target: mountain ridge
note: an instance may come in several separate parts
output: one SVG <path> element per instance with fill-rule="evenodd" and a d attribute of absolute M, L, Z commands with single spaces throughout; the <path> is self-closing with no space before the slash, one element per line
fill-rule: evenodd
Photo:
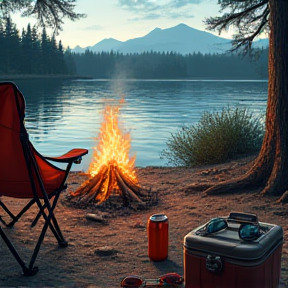
<path fill-rule="evenodd" d="M 206 31 L 202 31 L 189 26 L 183 23 L 181 23 L 173 27 L 163 29 L 156 27 L 144 36 L 122 41 L 112 38 L 106 38 L 92 46 L 88 46 L 83 48 L 78 45 L 71 52 L 80 53 L 84 53 L 87 49 L 93 52 L 108 52 L 113 51 L 125 54 L 130 54 L 148 52 L 152 51 L 157 52 L 173 52 L 184 55 L 187 54 L 199 53 L 204 54 L 220 54 L 225 52 L 231 48 L 231 39 L 222 38 Z M 255 42 L 255 47 L 268 47 L 268 39 L 261 39 Z"/>

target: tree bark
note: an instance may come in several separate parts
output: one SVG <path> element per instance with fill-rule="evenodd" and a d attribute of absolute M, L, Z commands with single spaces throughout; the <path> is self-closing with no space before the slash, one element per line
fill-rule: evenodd
<path fill-rule="evenodd" d="M 211 194 L 226 193 L 232 191 L 245 189 L 262 188 L 261 194 L 266 194 L 279 196 L 285 193 L 288 189 L 288 94 L 288 43 L 287 39 L 288 33 L 288 0 L 269 0 L 270 15 L 269 56 L 269 62 L 268 97 L 266 115 L 266 130 L 261 149 L 259 154 L 251 169 L 244 175 L 238 178 L 229 180 L 212 186 L 205 190 L 206 194 Z M 187 187 L 188 190 L 194 189 L 192 184 L 191 188 Z"/>
<path fill-rule="evenodd" d="M 288 145 L 288 44 L 287 40 L 288 30 L 288 0 L 269 0 L 270 16 L 270 26 L 269 49 L 269 72 L 268 97 L 266 119 L 266 127 L 267 143 L 263 143 L 262 152 L 271 150 L 269 162 L 274 165 L 262 193 L 264 194 L 281 195 L 288 189 L 288 179 L 287 174 L 288 170 L 288 156 L 287 151 Z"/>

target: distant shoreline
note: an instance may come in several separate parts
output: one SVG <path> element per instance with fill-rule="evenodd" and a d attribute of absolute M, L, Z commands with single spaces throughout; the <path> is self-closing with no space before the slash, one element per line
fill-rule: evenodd
<path fill-rule="evenodd" d="M 76 79 L 93 79 L 92 77 L 75 75 L 40 75 L 34 74 L 32 75 L 0 75 L 0 81 L 6 81 L 17 80 L 36 79 Z"/>
<path fill-rule="evenodd" d="M 268 79 L 250 79 L 238 77 L 232 78 L 212 78 L 208 77 L 201 78 L 203 77 L 181 78 L 153 78 L 149 79 L 141 78 L 125 79 L 103 78 L 95 78 L 90 76 L 72 75 L 38 75 L 34 74 L 36 75 L 0 75 L 0 81 L 26 80 L 35 79 L 52 79 L 75 80 L 87 80 L 110 81 L 116 80 L 137 81 L 190 81 L 268 81 Z"/>

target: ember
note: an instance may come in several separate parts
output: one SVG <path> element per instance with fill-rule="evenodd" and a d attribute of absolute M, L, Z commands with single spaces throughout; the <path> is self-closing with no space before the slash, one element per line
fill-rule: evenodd
<path fill-rule="evenodd" d="M 112 194 L 121 196 L 123 201 L 123 206 L 129 205 L 130 201 L 136 201 L 142 204 L 140 186 L 135 171 L 134 166 L 136 158 L 134 155 L 129 161 L 130 139 L 130 133 L 123 134 L 119 126 L 118 116 L 119 114 L 119 107 L 106 106 L 104 113 L 104 120 L 101 127 L 98 139 L 98 146 L 94 148 L 93 160 L 90 165 L 88 172 L 91 176 L 84 184 L 74 192 L 71 193 L 72 196 L 78 196 L 81 202 L 89 203 L 94 202 L 99 204 L 107 200 Z"/>

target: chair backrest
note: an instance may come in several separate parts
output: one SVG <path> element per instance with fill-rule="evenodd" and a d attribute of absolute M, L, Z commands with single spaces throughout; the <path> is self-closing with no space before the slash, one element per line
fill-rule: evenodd
<path fill-rule="evenodd" d="M 25 100 L 23 95 L 14 83 L 10 82 L 0 82 L 0 195 L 22 198 L 32 198 L 34 194 L 31 184 L 31 175 L 34 180 L 37 193 L 41 198 L 42 194 L 36 174 L 38 170 L 46 191 L 49 194 L 60 186 L 65 176 L 65 171 L 51 164 L 42 157 L 35 149 L 27 137 L 29 137 L 24 125 L 25 109 Z M 23 141 L 23 136 L 27 135 L 26 140 Z M 33 164 L 33 160 L 36 164 L 36 168 Z"/>

